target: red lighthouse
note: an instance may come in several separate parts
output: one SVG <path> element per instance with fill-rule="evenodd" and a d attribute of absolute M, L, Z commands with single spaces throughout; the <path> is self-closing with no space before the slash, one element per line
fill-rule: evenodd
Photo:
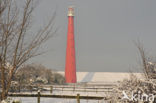
<path fill-rule="evenodd" d="M 75 83 L 77 82 L 76 75 L 76 63 L 75 59 L 76 61 L 75 56 L 75 48 L 74 33 L 74 9 L 71 7 L 69 7 L 68 10 L 68 26 L 67 41 L 66 56 L 65 72 L 65 75 L 66 83 Z"/>

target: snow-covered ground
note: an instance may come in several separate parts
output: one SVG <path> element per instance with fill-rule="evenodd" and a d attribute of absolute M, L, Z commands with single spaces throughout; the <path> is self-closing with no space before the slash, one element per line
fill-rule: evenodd
<path fill-rule="evenodd" d="M 100 83 L 104 83 L 108 82 L 109 83 L 113 83 L 118 81 L 122 81 L 122 80 L 127 78 L 128 80 L 129 78 L 131 73 L 121 72 L 79 72 L 75 73 L 77 74 L 77 81 L 80 82 L 91 82 Z M 132 73 L 135 75 L 140 79 L 144 78 L 142 77 L 142 73 Z M 63 71 L 59 71 L 57 72 L 61 74 L 64 75 L 64 72 Z"/>
<path fill-rule="evenodd" d="M 106 90 L 104 89 L 99 89 L 107 86 L 109 87 L 108 83 L 109 84 L 113 84 L 113 85 L 119 81 L 121 81 L 126 78 L 128 79 L 130 77 L 130 73 L 119 73 L 103 72 L 77 72 L 77 79 L 78 83 L 86 83 L 90 85 L 93 87 L 98 88 L 99 91 Z M 63 91 L 55 89 L 54 88 L 53 94 L 60 95 L 72 95 L 77 96 L 75 95 L 80 94 L 80 96 L 97 96 L 104 97 L 110 93 L 108 92 L 88 92 L 72 91 L 74 90 L 69 91 L 65 91 L 65 90 L 69 90 L 69 88 L 64 88 Z M 76 99 L 69 99 L 47 98 L 41 98 L 41 103 L 76 103 Z M 31 97 L 18 97 L 22 102 L 23 103 L 37 103 L 37 98 L 35 97 L 29 98 Z M 80 99 L 81 103 L 108 103 L 104 100 L 84 100 Z M 137 77 L 141 79 L 142 78 L 142 74 L 140 73 L 134 73 Z M 63 75 L 64 75 L 64 72 L 57 72 L 60 73 Z M 49 94 L 49 92 L 47 92 L 43 94 Z M 80 88 L 79 90 L 81 90 Z"/>
<path fill-rule="evenodd" d="M 76 99 L 63 99 L 49 98 L 41 98 L 41 103 L 77 103 Z M 23 102 L 21 103 L 37 103 L 37 98 L 23 97 L 25 98 L 21 97 L 23 98 L 17 98 L 15 99 L 19 99 Z M 107 101 L 101 100 L 80 100 L 80 103 L 107 103 Z"/>
<path fill-rule="evenodd" d="M 70 91 L 72 92 L 68 91 L 70 92 L 60 91 L 55 91 L 51 94 L 55 95 L 73 95 L 75 96 L 79 93 L 81 97 L 82 96 L 88 96 L 86 95 L 91 96 L 98 96 L 102 97 L 100 96 L 105 96 L 105 93 L 100 92 L 102 93 L 89 92 L 74 92 Z M 40 99 L 41 103 L 77 103 L 76 97 L 75 99 L 69 99 L 63 98 L 65 99 L 61 98 L 62 99 L 56 98 L 43 98 L 41 97 Z M 21 103 L 37 103 L 37 97 L 15 97 L 12 99 L 17 99 L 21 101 L 23 102 Z M 107 103 L 106 101 L 102 100 L 88 100 L 80 99 L 80 103 Z M 45 94 L 50 94 L 49 92 L 41 92 L 42 95 L 42 93 Z"/>

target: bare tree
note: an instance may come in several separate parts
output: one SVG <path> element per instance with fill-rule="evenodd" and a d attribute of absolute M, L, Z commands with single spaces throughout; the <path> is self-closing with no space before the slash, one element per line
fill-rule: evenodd
<path fill-rule="evenodd" d="M 1 100 L 2 100 L 6 99 L 10 88 L 13 75 L 20 66 L 31 58 L 41 54 L 42 53 L 38 51 L 41 44 L 42 44 L 50 38 L 56 32 L 56 28 L 54 31 L 53 26 L 54 15 L 45 27 L 40 29 L 35 33 L 31 34 L 31 32 L 29 32 L 30 26 L 31 28 L 32 20 L 31 22 L 32 13 L 34 10 L 34 0 L 23 0 L 25 1 L 25 5 L 22 9 L 17 6 L 17 1 L 15 0 L 0 0 L 0 63 L 1 81 L 2 91 L 1 96 Z M 27 39 L 29 36 L 29 40 Z M 21 10 L 22 12 L 19 11 Z M 31 36 L 31 41 L 30 39 Z"/>
<path fill-rule="evenodd" d="M 148 80 L 149 82 L 149 80 L 156 79 L 155 61 L 154 62 L 153 57 L 148 56 L 146 51 L 145 50 L 143 46 L 140 42 L 137 42 L 136 44 L 137 48 L 139 51 L 139 52 L 141 59 L 141 66 L 143 73 L 143 74 L 147 81 Z"/>
<path fill-rule="evenodd" d="M 139 51 L 139 52 L 141 59 L 142 65 L 141 63 L 142 67 L 140 68 L 142 68 L 144 75 L 146 79 L 149 79 L 148 71 L 147 62 L 147 56 L 145 52 L 145 50 L 143 46 L 140 42 L 136 43 L 135 43 L 137 48 Z"/>
<path fill-rule="evenodd" d="M 127 94 L 130 98 L 132 94 L 132 90 L 136 95 L 140 95 L 140 97 L 143 98 L 143 103 L 147 103 L 151 102 L 149 100 L 142 97 L 141 96 L 144 94 L 151 94 L 156 95 L 156 67 L 156 63 L 153 58 L 154 57 L 150 57 L 145 50 L 143 45 L 139 41 L 135 43 L 137 48 L 139 52 L 141 63 L 141 69 L 143 72 L 143 77 L 145 77 L 146 78 L 139 79 L 135 74 L 131 73 L 130 78 L 119 82 L 118 86 L 114 89 L 115 91 L 115 93 L 113 92 L 110 98 L 112 102 L 113 103 L 117 103 L 115 102 L 121 103 L 125 102 L 126 103 L 138 103 L 142 102 L 138 100 L 139 101 L 129 100 L 125 99 L 125 100 L 122 99 L 123 95 L 122 91 L 126 91 Z M 156 99 L 154 96 L 154 101 L 151 103 L 156 103 Z"/>

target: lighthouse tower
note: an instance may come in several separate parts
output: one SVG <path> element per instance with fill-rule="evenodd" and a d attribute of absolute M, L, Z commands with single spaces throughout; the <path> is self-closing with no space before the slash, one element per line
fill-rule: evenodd
<path fill-rule="evenodd" d="M 75 47 L 74 32 L 74 9 L 73 7 L 69 7 L 68 10 L 68 26 L 67 41 L 66 54 L 66 58 L 65 71 L 65 75 L 66 83 L 75 83 L 77 82 L 76 75 L 76 64 L 75 51 Z"/>

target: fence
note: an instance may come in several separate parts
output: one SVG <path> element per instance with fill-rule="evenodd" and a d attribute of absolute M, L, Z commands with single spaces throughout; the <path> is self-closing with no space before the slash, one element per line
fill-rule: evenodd
<path fill-rule="evenodd" d="M 97 92 L 95 93 L 102 92 L 112 92 L 114 87 L 117 85 L 108 84 L 106 85 L 102 85 L 98 86 L 92 85 L 84 85 L 86 86 L 78 85 L 45 85 L 41 86 L 43 85 L 37 86 L 33 85 L 26 87 L 29 88 L 33 89 L 34 87 L 34 90 L 43 89 L 44 90 L 48 90 L 49 91 L 50 89 L 51 92 L 56 90 L 57 91 L 66 91 L 81 92 Z M 30 91 L 32 91 L 31 89 Z"/>
<path fill-rule="evenodd" d="M 77 101 L 77 103 L 80 103 L 80 99 L 84 99 L 99 100 L 103 100 L 101 99 L 107 100 L 107 98 L 106 97 L 92 96 L 80 96 L 80 94 L 74 95 L 76 96 L 72 95 L 59 95 L 45 94 L 41 94 L 39 90 L 38 93 L 34 94 L 22 93 L 9 93 L 8 96 L 13 97 L 37 97 L 37 103 L 40 103 L 40 99 L 41 97 L 52 98 L 61 98 L 72 99 L 76 99 Z"/>
<path fill-rule="evenodd" d="M 112 92 L 115 85 L 111 85 L 107 84 L 108 85 L 97 85 L 99 86 L 95 85 L 46 85 L 40 86 L 42 85 L 38 86 L 32 85 L 31 86 L 32 89 L 37 88 L 34 90 L 38 90 L 49 91 L 50 93 L 51 94 L 46 94 L 42 93 L 39 91 L 35 93 L 21 93 L 23 92 L 15 93 L 9 93 L 9 96 L 12 97 L 37 97 L 38 99 L 37 98 L 37 103 L 40 103 L 40 99 L 41 97 L 52 98 L 59 98 L 72 99 L 76 99 L 77 101 L 77 103 L 81 103 L 80 102 L 81 99 L 92 100 L 107 100 L 107 98 L 102 96 L 97 96 L 97 94 L 98 93 Z M 78 92 L 94 92 L 94 93 L 96 96 L 88 96 L 82 95 L 83 93 L 82 94 Z M 66 91 L 67 92 L 72 92 L 76 94 L 73 95 L 67 95 Z M 61 92 L 61 94 L 56 94 L 52 92 Z M 62 92 L 65 92 L 65 94 L 64 96 Z M 30 87 L 29 85 L 28 87 Z"/>

